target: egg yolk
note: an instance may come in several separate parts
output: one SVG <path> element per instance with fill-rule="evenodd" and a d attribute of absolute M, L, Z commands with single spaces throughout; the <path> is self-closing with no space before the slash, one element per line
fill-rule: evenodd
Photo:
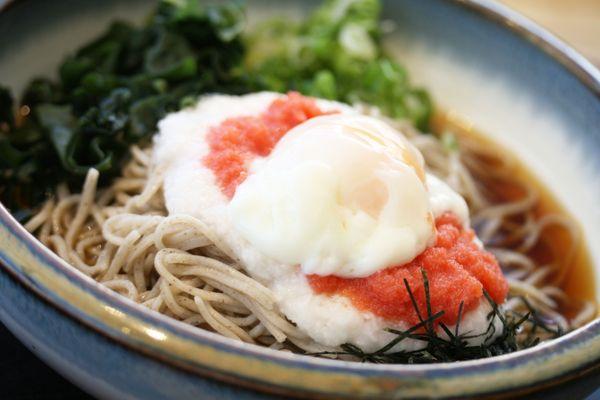
<path fill-rule="evenodd" d="M 427 249 L 408 264 L 387 268 L 364 278 L 344 278 L 333 276 L 307 275 L 308 280 L 315 293 L 331 295 L 341 295 L 349 298 L 355 307 L 391 321 L 403 321 L 413 324 L 419 323 L 419 319 L 404 282 L 406 280 L 416 301 L 421 316 L 427 316 L 427 309 L 422 268 L 426 273 L 429 284 L 429 295 L 432 314 L 445 311 L 439 321 L 451 325 L 457 323 L 460 304 L 463 303 L 463 313 L 477 307 L 485 289 L 496 303 L 503 303 L 508 291 L 508 285 L 494 256 L 477 246 L 473 241 L 475 235 L 472 229 L 463 229 L 461 222 L 454 214 L 446 213 L 436 219 L 437 236 L 435 245 Z"/>
<path fill-rule="evenodd" d="M 231 118 L 212 128 L 207 135 L 207 140 L 210 150 L 204 159 L 204 165 L 213 171 L 218 184 L 225 195 L 231 199 L 238 185 L 246 179 L 249 165 L 254 158 L 267 156 L 282 137 L 292 128 L 311 118 L 326 114 L 318 107 L 313 99 L 303 96 L 296 92 L 290 92 L 285 97 L 275 100 L 264 113 L 258 116 L 251 116 Z"/>

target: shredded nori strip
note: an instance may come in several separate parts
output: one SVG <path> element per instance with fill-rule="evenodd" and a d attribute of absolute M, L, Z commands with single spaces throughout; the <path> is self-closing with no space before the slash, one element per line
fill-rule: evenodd
<path fill-rule="evenodd" d="M 429 289 L 429 283 L 426 271 L 421 269 L 424 286 L 426 306 L 424 310 L 419 309 L 413 292 L 405 278 L 404 283 L 419 321 L 418 323 L 406 330 L 387 329 L 387 331 L 397 335 L 393 340 L 374 352 L 365 352 L 357 346 L 348 343 L 340 345 L 341 351 L 310 353 L 304 354 L 316 356 L 326 356 L 337 355 L 350 356 L 362 362 L 400 364 L 419 364 L 462 361 L 485 358 L 509 353 L 537 345 L 541 339 L 536 335 L 538 331 L 542 330 L 553 338 L 560 336 L 564 333 L 558 328 L 554 328 L 545 323 L 525 298 L 520 298 L 529 310 L 526 314 L 522 315 L 513 311 L 502 311 L 498 305 L 484 289 L 484 295 L 492 309 L 487 317 L 488 325 L 484 333 L 474 335 L 469 332 L 459 333 L 459 326 L 464 313 L 462 301 L 459 307 L 457 323 L 453 333 L 443 322 L 437 323 L 447 337 L 440 335 L 434 327 L 434 323 L 444 315 L 444 310 L 432 314 Z M 394 347 L 405 339 L 414 339 L 424 343 L 423 349 L 412 351 L 391 351 Z M 480 345 L 470 345 L 467 340 L 485 336 L 484 342 Z M 503 331 L 495 338 L 495 323 L 496 319 L 500 321 Z M 520 332 L 527 324 L 529 330 L 525 338 L 521 338 Z"/>

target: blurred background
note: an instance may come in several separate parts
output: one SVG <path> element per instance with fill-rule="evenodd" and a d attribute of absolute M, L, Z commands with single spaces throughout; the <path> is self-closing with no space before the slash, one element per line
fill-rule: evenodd
<path fill-rule="evenodd" d="M 600 68 L 600 0 L 497 0 L 512 8 L 541 25 L 571 45 Z"/>

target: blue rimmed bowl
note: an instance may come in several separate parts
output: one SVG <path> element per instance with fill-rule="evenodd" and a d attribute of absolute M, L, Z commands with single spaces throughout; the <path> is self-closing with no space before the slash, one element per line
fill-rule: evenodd
<path fill-rule="evenodd" d="M 199 398 L 241 399 L 264 398 L 266 393 L 302 397 L 328 398 L 337 397 L 420 398 L 478 396 L 511 397 L 557 384 L 595 369 L 600 363 L 600 323 L 598 319 L 564 337 L 521 352 L 485 360 L 435 365 L 372 365 L 304 357 L 240 343 L 186 325 L 154 313 L 115 294 L 72 269 L 28 234 L 4 209 L 0 207 L 0 320 L 43 360 L 73 382 L 100 398 L 134 399 Z M 403 0 L 386 2 L 384 16 L 397 26 L 387 45 L 407 66 L 414 79 L 432 91 L 437 104 L 464 117 L 516 152 L 550 188 L 581 223 L 592 258 L 600 266 L 600 214 L 596 207 L 600 198 L 600 73 L 569 47 L 527 20 L 487 0 Z M 22 0 L 3 7 L 0 18 L 0 79 L 18 91 L 30 77 L 51 72 L 68 51 L 95 35 L 113 18 L 141 19 L 152 5 L 144 1 L 70 1 L 54 2 Z M 250 18 L 273 13 L 296 14 L 313 5 L 310 1 L 249 1 Z"/>

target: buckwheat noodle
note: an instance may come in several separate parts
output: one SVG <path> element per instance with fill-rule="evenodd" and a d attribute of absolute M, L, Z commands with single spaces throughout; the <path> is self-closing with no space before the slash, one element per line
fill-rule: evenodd
<path fill-rule="evenodd" d="M 150 309 L 195 326 L 211 330 L 229 338 L 289 351 L 289 343 L 309 352 L 329 350 L 314 342 L 290 322 L 278 309 L 273 294 L 265 287 L 247 275 L 232 251 L 199 220 L 189 216 L 168 215 L 163 201 L 161 170 L 151 163 L 151 148 L 141 149 L 135 146 L 131 148 L 131 160 L 111 186 L 104 189 L 97 189 L 98 171 L 91 169 L 88 173 L 81 193 L 71 194 L 65 184 L 58 187 L 55 194 L 25 226 L 44 244 L 77 269 L 106 287 Z M 559 286 L 564 278 L 561 267 L 573 257 L 579 238 L 578 228 L 564 216 L 552 213 L 537 219 L 533 211 L 537 201 L 537 194 L 533 188 L 525 186 L 523 198 L 507 203 L 496 204 L 487 198 L 480 182 L 490 178 L 512 180 L 509 169 L 502 159 L 474 141 L 461 142 L 460 151 L 449 152 L 436 137 L 419 133 L 409 126 L 393 121 L 424 154 L 429 169 L 466 198 L 471 210 L 473 224 L 478 227 L 479 237 L 496 256 L 506 272 L 510 285 L 510 296 L 504 307 L 517 309 L 523 306 L 516 296 L 526 296 L 532 305 L 565 331 L 583 325 L 596 315 L 595 304 L 583 304 L 575 316 L 568 319 L 559 312 L 560 305 L 570 300 Z M 540 265 L 528 254 L 538 241 L 543 231 L 550 227 L 563 229 L 572 240 L 569 253 L 556 255 L 551 263 Z M 498 161 L 494 168 L 482 164 L 483 156 L 492 157 Z"/>

